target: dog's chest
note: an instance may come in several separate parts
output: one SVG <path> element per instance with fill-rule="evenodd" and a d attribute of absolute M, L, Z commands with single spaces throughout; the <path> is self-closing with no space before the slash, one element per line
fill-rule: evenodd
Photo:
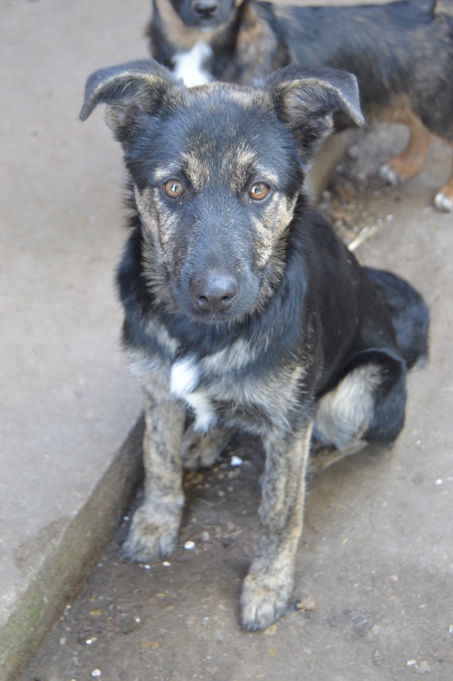
<path fill-rule="evenodd" d="M 285 421 L 288 410 L 292 409 L 297 401 L 298 388 L 303 372 L 299 366 L 289 367 L 285 370 L 267 367 L 265 372 L 258 371 L 251 355 L 248 362 L 242 351 L 243 344 L 239 342 L 233 345 L 225 351 L 200 359 L 193 355 L 188 355 L 172 363 L 170 375 L 170 392 L 173 398 L 183 402 L 192 411 L 194 418 L 193 429 L 201 433 L 206 433 L 209 429 L 218 425 L 241 428 L 259 434 L 272 422 L 276 425 Z"/>
<path fill-rule="evenodd" d="M 183 401 L 193 410 L 195 419 L 194 428 L 201 432 L 205 432 L 214 425 L 217 419 L 213 405 L 211 396 L 207 390 L 200 386 L 200 380 L 201 368 L 195 357 L 190 356 L 173 363 L 171 370 L 170 387 L 170 391 L 173 397 Z"/>
<path fill-rule="evenodd" d="M 228 356 L 222 353 L 225 359 L 224 365 L 220 366 L 218 362 L 213 360 L 214 355 L 200 360 L 194 355 L 187 356 L 172 363 L 170 378 L 170 392 L 173 397 L 185 403 L 192 411 L 194 418 L 193 429 L 203 434 L 220 423 L 234 425 L 243 420 L 244 415 L 250 411 L 250 405 L 255 402 L 253 398 L 258 397 L 260 390 L 260 380 L 254 381 L 254 390 L 252 395 L 245 385 L 245 380 L 228 361 Z"/>
<path fill-rule="evenodd" d="M 193 87 L 206 84 L 213 80 L 212 76 L 205 66 L 207 60 L 212 54 L 212 50 L 209 45 L 199 41 L 191 50 L 184 52 L 179 52 L 175 54 L 172 60 L 174 65 L 173 72 L 177 78 L 181 78 L 187 87 Z"/>

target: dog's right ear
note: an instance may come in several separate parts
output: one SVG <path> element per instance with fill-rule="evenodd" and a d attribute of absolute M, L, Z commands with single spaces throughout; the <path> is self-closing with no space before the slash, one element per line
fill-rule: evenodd
<path fill-rule="evenodd" d="M 153 60 L 144 60 L 131 62 L 99 70 L 93 73 L 87 80 L 85 92 L 85 99 L 80 115 L 80 120 L 85 121 L 97 105 L 103 103 L 107 104 L 106 117 L 106 122 L 113 131 L 117 140 L 124 144 L 133 137 L 140 125 L 147 116 L 157 113 L 170 88 L 175 86 L 176 82 L 169 71 Z"/>

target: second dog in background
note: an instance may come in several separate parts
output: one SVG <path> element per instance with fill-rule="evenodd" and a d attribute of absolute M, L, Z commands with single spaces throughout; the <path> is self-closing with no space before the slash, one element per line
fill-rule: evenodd
<path fill-rule="evenodd" d="M 381 120 L 406 124 L 410 133 L 409 142 L 401 154 L 387 162 L 381 169 L 382 176 L 392 183 L 404 182 L 421 171 L 432 134 L 447 142 L 453 150 L 453 0 L 409 0 L 380 5 L 307 7 L 285 6 L 252 0 L 153 0 L 153 15 L 148 30 L 152 56 L 169 68 L 189 86 L 198 85 L 213 80 L 248 84 L 278 68 L 291 64 L 334 67 L 354 73 L 358 79 L 362 109 L 368 121 Z M 437 192 L 433 201 L 439 210 L 453 211 L 453 173 Z"/>

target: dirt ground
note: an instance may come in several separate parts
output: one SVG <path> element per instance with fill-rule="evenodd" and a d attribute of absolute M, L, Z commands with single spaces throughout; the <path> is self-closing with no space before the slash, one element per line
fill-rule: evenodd
<path fill-rule="evenodd" d="M 382 127 L 364 135 L 339 170 L 321 208 L 332 217 L 341 235 L 350 242 L 360 233 L 369 240 L 357 248 L 358 259 L 374 265 L 380 263 L 411 279 L 426 297 L 432 315 L 431 358 L 428 366 L 410 376 L 406 427 L 392 450 L 370 449 L 333 467 L 309 483 L 304 530 L 298 556 L 293 606 L 281 620 L 263 633 L 247 633 L 239 627 L 238 599 L 242 580 L 247 570 L 258 525 L 259 481 L 262 459 L 259 446 L 253 439 L 238 440 L 214 469 L 186 476 L 185 486 L 188 502 L 177 551 L 166 560 L 140 566 L 121 559 L 119 550 L 129 525 L 128 516 L 74 601 L 48 637 L 22 681 L 87 681 L 93 677 L 113 681 L 241 681 L 245 679 L 335 681 L 399 681 L 424 675 L 433 681 L 448 681 L 453 678 L 453 546 L 451 522 L 452 476 L 451 418 L 452 370 L 448 354 L 452 315 L 452 287 L 448 253 L 453 245 L 451 216 L 438 214 L 429 204 L 435 188 L 448 173 L 448 151 L 437 143 L 431 148 L 427 166 L 421 176 L 401 189 L 385 188 L 376 175 L 380 163 L 404 144 L 404 129 Z M 232 466 L 233 453 L 243 462 Z"/>

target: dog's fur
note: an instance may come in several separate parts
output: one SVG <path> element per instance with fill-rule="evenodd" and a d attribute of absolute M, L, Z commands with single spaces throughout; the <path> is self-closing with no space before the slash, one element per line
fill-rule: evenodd
<path fill-rule="evenodd" d="M 392 444 L 404 424 L 406 369 L 426 354 L 428 315 L 422 299 L 404 282 L 391 274 L 361 268 L 323 218 L 307 205 L 302 187 L 309 162 L 331 125 L 331 114 L 338 109 L 361 125 L 362 121 L 355 78 L 338 70 L 288 68 L 271 75 L 260 87 L 214 83 L 188 90 L 156 62 L 136 62 L 96 72 L 89 78 L 81 117 L 84 121 L 98 104 L 107 103 L 107 121 L 122 146 L 130 180 L 131 232 L 117 275 L 125 316 L 123 339 L 128 361 L 144 387 L 146 426 L 144 441 L 145 500 L 135 515 L 123 552 L 133 560 L 146 561 L 175 549 L 183 505 L 182 466 L 208 465 L 216 459 L 230 430 L 244 430 L 262 437 L 266 457 L 260 511 L 261 535 L 241 596 L 243 626 L 250 629 L 266 628 L 286 607 L 292 591 L 296 549 L 302 526 L 305 477 L 311 441 L 316 451 L 315 469 L 370 442 Z"/>
<path fill-rule="evenodd" d="M 449 143 L 453 150 L 453 0 L 405 0 L 382 5 L 307 7 L 282 6 L 254 0 L 153 0 L 153 14 L 148 30 L 152 56 L 184 79 L 187 85 L 199 84 L 212 79 L 247 84 L 291 63 L 312 66 L 327 66 L 350 71 L 357 76 L 361 97 L 361 106 L 367 120 L 386 120 L 403 123 L 409 127 L 410 137 L 404 152 L 381 167 L 381 174 L 392 183 L 408 180 L 422 169 L 432 133 Z M 453 173 L 435 195 L 435 206 L 446 211 L 453 210 Z"/>

